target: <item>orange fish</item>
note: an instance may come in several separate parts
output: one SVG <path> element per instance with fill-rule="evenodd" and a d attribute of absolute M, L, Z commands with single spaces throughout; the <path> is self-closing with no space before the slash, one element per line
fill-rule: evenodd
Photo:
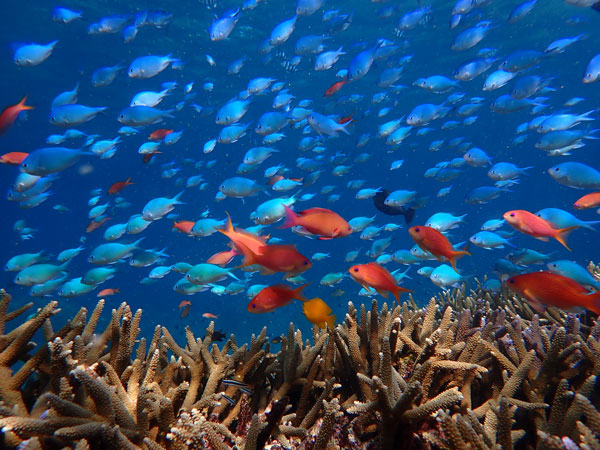
<path fill-rule="evenodd" d="M 259 254 L 261 250 L 260 249 L 266 246 L 266 239 L 262 237 L 249 232 L 243 229 L 238 228 L 234 228 L 229 214 L 227 212 L 228 220 L 225 229 L 218 229 L 219 232 L 227 236 L 232 242 L 235 248 L 241 252 L 241 244 L 254 254 Z"/>
<path fill-rule="evenodd" d="M 409 229 L 409 233 L 412 238 L 422 250 L 429 252 L 438 258 L 445 258 L 450 262 L 454 270 L 456 269 L 455 263 L 458 256 L 471 255 L 468 251 L 457 251 L 445 236 L 440 232 L 432 227 L 424 226 L 414 226 Z"/>
<path fill-rule="evenodd" d="M 340 118 L 337 122 L 339 124 L 344 124 L 349 122 L 353 120 L 353 112 L 348 116 Z"/>
<path fill-rule="evenodd" d="M 133 184 L 135 184 L 131 182 L 131 176 L 127 179 L 128 180 L 115 182 L 108 190 L 108 195 L 112 195 L 116 194 L 120 192 L 126 187 Z"/>
<path fill-rule="evenodd" d="M 28 155 L 28 153 L 22 152 L 10 152 L 0 156 L 0 163 L 4 164 L 15 165 L 20 165 Z"/>
<path fill-rule="evenodd" d="M 207 318 L 216 319 L 220 316 L 207 312 L 206 312 L 202 314 L 202 317 Z"/>
<path fill-rule="evenodd" d="M 568 310 L 578 307 L 581 307 L 600 315 L 600 290 L 592 293 L 570 278 L 555 273 L 547 272 L 533 272 L 512 277 L 507 280 L 507 286 L 511 289 L 527 299 L 537 311 L 544 311 L 544 305 L 548 305 Z"/>
<path fill-rule="evenodd" d="M 104 224 L 109 220 L 112 218 L 110 217 L 103 217 L 102 219 L 98 221 L 94 220 L 89 223 L 86 228 L 86 232 L 89 233 L 94 231 L 101 227 Z"/>
<path fill-rule="evenodd" d="M 98 291 L 97 297 L 101 297 L 110 296 L 120 292 L 119 288 L 106 288 L 108 289 L 104 289 L 99 292 Z"/>
<path fill-rule="evenodd" d="M 227 251 L 222 251 L 217 253 L 213 255 L 206 261 L 207 263 L 217 265 L 221 267 L 225 267 L 235 256 L 239 254 L 235 249 L 231 249 Z"/>
<path fill-rule="evenodd" d="M 347 83 L 348 83 L 348 80 L 342 80 L 335 83 L 328 88 L 323 96 L 328 97 L 340 91 L 343 86 Z"/>
<path fill-rule="evenodd" d="M 6 107 L 0 114 L 0 135 L 5 134 L 13 124 L 21 111 L 34 109 L 34 107 L 26 105 L 25 104 L 27 97 L 26 95 L 19 103 Z"/>
<path fill-rule="evenodd" d="M 265 245 L 258 249 L 259 254 L 252 251 L 241 242 L 238 247 L 244 256 L 244 260 L 240 268 L 246 267 L 255 264 L 259 265 L 266 269 L 266 273 L 282 272 L 286 274 L 286 278 L 300 274 L 312 267 L 310 260 L 296 250 L 295 245 L 281 245 L 277 244 L 271 245 Z"/>
<path fill-rule="evenodd" d="M 180 309 L 185 308 L 183 307 L 190 306 L 192 304 L 189 300 L 183 300 L 179 303 L 178 308 Z"/>
<path fill-rule="evenodd" d="M 308 284 L 303 285 L 295 289 L 294 289 L 282 284 L 265 287 L 250 301 L 247 308 L 249 312 L 256 313 L 263 313 L 270 312 L 278 308 L 289 304 L 294 298 L 303 301 L 307 301 L 300 293 Z"/>
<path fill-rule="evenodd" d="M 398 286 L 392 274 L 386 269 L 373 261 L 367 264 L 361 264 L 352 266 L 349 270 L 350 274 L 355 281 L 363 286 L 368 292 L 373 288 L 386 299 L 388 296 L 387 292 L 391 292 L 396 298 L 399 303 L 400 301 L 400 294 L 403 292 L 412 292 L 411 290 Z"/>
<path fill-rule="evenodd" d="M 175 130 L 169 129 L 157 129 L 149 135 L 149 139 L 152 140 L 161 140 L 168 135 L 170 134 Z"/>
<path fill-rule="evenodd" d="M 187 305 L 182 311 L 180 315 L 180 318 L 186 318 L 189 313 L 191 308 L 191 304 L 189 305 Z"/>
<path fill-rule="evenodd" d="M 549 222 L 539 217 L 532 213 L 525 210 L 513 210 L 505 213 L 503 217 L 512 227 L 523 233 L 547 242 L 550 237 L 555 239 L 563 245 L 567 250 L 571 251 L 566 242 L 567 237 L 569 232 L 579 227 L 575 226 L 562 229 L 554 229 Z"/>
<path fill-rule="evenodd" d="M 574 204 L 574 209 L 586 209 L 598 207 L 600 206 L 600 192 L 594 192 L 585 195 L 578 199 Z"/>
<path fill-rule="evenodd" d="M 174 229 L 182 233 L 187 234 L 189 235 L 195 223 L 194 221 L 174 221 L 174 223 L 172 229 Z"/>
<path fill-rule="evenodd" d="M 311 234 L 320 236 L 319 239 L 324 240 L 342 237 L 346 236 L 352 233 L 352 229 L 348 222 L 336 213 L 328 209 L 322 208 L 312 208 L 296 213 L 288 207 L 284 205 L 286 213 L 286 218 L 285 222 L 281 228 L 287 228 L 295 226 L 300 226 Z"/>

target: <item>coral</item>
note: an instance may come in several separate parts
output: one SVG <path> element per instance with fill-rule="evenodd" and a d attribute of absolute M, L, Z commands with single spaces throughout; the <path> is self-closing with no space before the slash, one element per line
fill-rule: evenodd
<path fill-rule="evenodd" d="M 111 311 L 109 324 L 102 330 L 96 330 L 106 303 L 101 300 L 90 315 L 84 307 L 61 328 L 54 332 L 53 317 L 58 311 L 58 302 L 50 302 L 13 327 L 33 305 L 29 304 L 9 313 L 11 296 L 1 290 L 0 313 L 0 448 L 146 449 L 150 450 L 295 448 L 300 449 L 423 449 L 574 448 L 600 448 L 600 393 L 596 382 L 600 371 L 600 323 L 585 315 L 572 315 L 550 307 L 544 314 L 536 314 L 524 300 L 504 292 L 492 296 L 478 285 L 471 292 L 459 288 L 433 299 L 422 309 L 412 299 L 392 309 L 373 300 L 370 307 L 349 305 L 345 320 L 333 330 L 314 327 L 309 341 L 291 324 L 278 353 L 272 353 L 265 328 L 248 343 L 239 346 L 234 336 L 217 345 L 213 322 L 200 339 L 188 328 L 184 345 L 177 343 L 165 327 L 157 326 L 151 338 L 138 337 L 142 311 L 132 312 L 125 302 Z"/>

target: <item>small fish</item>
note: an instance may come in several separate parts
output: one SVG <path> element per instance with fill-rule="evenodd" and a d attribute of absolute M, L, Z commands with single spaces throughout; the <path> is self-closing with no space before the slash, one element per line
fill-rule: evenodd
<path fill-rule="evenodd" d="M 331 308 L 321 299 L 317 297 L 306 301 L 302 304 L 302 309 L 305 316 L 310 322 L 318 326 L 319 328 L 324 329 L 327 327 L 332 330 L 334 329 L 335 325 L 336 316 L 332 314 Z"/>

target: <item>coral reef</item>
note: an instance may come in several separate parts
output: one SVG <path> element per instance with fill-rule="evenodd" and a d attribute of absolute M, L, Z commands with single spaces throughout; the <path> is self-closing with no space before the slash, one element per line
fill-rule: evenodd
<path fill-rule="evenodd" d="M 505 292 L 493 295 L 477 287 L 471 291 L 456 289 L 431 300 L 425 308 L 418 308 L 411 296 L 406 303 L 392 308 L 373 301 L 370 309 L 350 303 L 345 320 L 334 329 L 314 329 L 309 340 L 290 324 L 288 335 L 281 338 L 281 351 L 273 352 L 264 329 L 247 344 L 238 345 L 233 334 L 221 347 L 214 342 L 212 322 L 202 339 L 187 328 L 185 345 L 177 344 L 166 328 L 158 326 L 149 342 L 138 336 L 142 310 L 134 312 L 124 303 L 112 311 L 111 321 L 104 330 L 96 330 L 105 305 L 102 299 L 89 315 L 85 307 L 56 332 L 51 317 L 59 311 L 57 301 L 48 303 L 19 325 L 13 326 L 33 304 L 8 312 L 11 296 L 1 290 L 0 318 L 0 448 L 39 449 L 231 449 L 250 450 L 266 448 L 341 449 L 419 449 L 600 448 L 600 392 L 597 381 L 600 370 L 600 322 L 590 316 L 570 314 L 551 308 L 540 316 L 524 301 Z"/>

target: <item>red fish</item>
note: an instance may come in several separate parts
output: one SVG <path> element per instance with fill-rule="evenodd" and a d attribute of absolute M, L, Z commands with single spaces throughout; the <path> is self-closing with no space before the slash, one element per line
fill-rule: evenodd
<path fill-rule="evenodd" d="M 286 221 L 280 228 L 287 228 L 295 226 L 300 226 L 313 235 L 318 235 L 321 240 L 337 238 L 346 236 L 352 233 L 352 229 L 348 222 L 336 213 L 328 209 L 322 208 L 313 208 L 296 213 L 288 207 L 284 205 L 286 213 Z"/>
<path fill-rule="evenodd" d="M 103 225 L 109 220 L 112 218 L 110 217 L 104 217 L 100 220 L 94 220 L 89 223 L 86 228 L 86 232 L 89 233 L 94 231 L 98 229 Z"/>
<path fill-rule="evenodd" d="M 189 304 L 183 309 L 180 315 L 180 318 L 186 318 L 189 313 L 191 308 L 191 304 Z"/>
<path fill-rule="evenodd" d="M 412 292 L 411 290 L 398 286 L 392 274 L 386 269 L 380 265 L 374 262 L 366 264 L 353 265 L 349 270 L 350 274 L 355 281 L 360 284 L 368 291 L 372 288 L 385 298 L 389 297 L 388 296 L 387 292 L 391 292 L 396 298 L 399 303 L 400 301 L 400 294 L 404 292 Z"/>
<path fill-rule="evenodd" d="M 567 234 L 579 226 L 575 226 L 562 229 L 554 229 L 549 222 L 534 214 L 525 210 L 513 210 L 505 213 L 503 217 L 512 227 L 523 233 L 547 242 L 550 237 L 555 239 L 563 245 L 567 250 L 571 251 L 566 242 Z"/>
<path fill-rule="evenodd" d="M 247 308 L 249 312 L 256 313 L 263 313 L 270 312 L 278 308 L 289 304 L 294 298 L 303 301 L 307 300 L 299 293 L 309 284 L 305 284 L 295 289 L 292 289 L 285 285 L 274 285 L 263 288 L 250 302 Z"/>
<path fill-rule="evenodd" d="M 21 111 L 34 109 L 34 107 L 26 105 L 25 104 L 27 97 L 26 95 L 19 103 L 6 107 L 0 114 L 0 135 L 5 134 L 13 124 Z"/>
<path fill-rule="evenodd" d="M 184 307 L 189 306 L 192 304 L 189 300 L 183 300 L 179 303 L 178 307 L 179 309 L 183 309 Z"/>
<path fill-rule="evenodd" d="M 19 165 L 27 158 L 28 154 L 29 153 L 21 152 L 10 152 L 0 156 L 0 163 L 4 164 L 13 165 Z"/>
<path fill-rule="evenodd" d="M 450 262 L 454 270 L 456 271 L 456 267 L 455 263 L 457 258 L 461 256 L 468 255 L 470 256 L 470 253 L 466 251 L 457 251 L 445 236 L 440 232 L 432 227 L 424 226 L 414 226 L 409 229 L 409 233 L 412 238 L 422 250 L 429 252 L 438 258 L 445 258 Z"/>
<path fill-rule="evenodd" d="M 343 124 L 350 122 L 353 120 L 353 111 L 349 116 L 343 117 L 338 120 L 337 123 L 342 125 Z"/>
<path fill-rule="evenodd" d="M 286 278 L 300 274 L 312 267 L 310 260 L 296 250 L 295 245 L 265 245 L 258 249 L 258 253 L 254 252 L 242 243 L 238 243 L 237 247 L 244 256 L 243 264 L 239 267 L 246 267 L 255 264 L 259 265 L 266 269 L 266 273 L 282 272 L 286 274 Z"/>
<path fill-rule="evenodd" d="M 104 289 L 99 292 L 98 291 L 97 297 L 101 297 L 110 296 L 120 292 L 121 291 L 117 288 L 106 288 L 108 289 Z"/>
<path fill-rule="evenodd" d="M 342 80 L 335 83 L 328 88 L 323 96 L 327 97 L 331 96 L 340 91 L 343 86 L 347 83 L 348 83 L 348 80 Z"/>
<path fill-rule="evenodd" d="M 175 130 L 169 129 L 157 129 L 149 135 L 149 139 L 152 140 L 161 140 L 168 135 L 170 134 Z"/>
<path fill-rule="evenodd" d="M 124 181 L 120 181 L 116 182 L 113 184 L 111 186 L 108 190 L 108 195 L 112 195 L 116 194 L 120 192 L 126 187 L 133 184 L 135 184 L 131 182 L 131 177 L 128 178 L 128 179 Z"/>
<path fill-rule="evenodd" d="M 578 199 L 574 204 L 574 209 L 586 209 L 598 207 L 600 206 L 600 192 L 594 192 L 585 195 Z"/>
<path fill-rule="evenodd" d="M 544 311 L 544 305 L 548 305 L 568 310 L 578 307 L 582 307 L 595 313 L 600 315 L 600 290 L 592 293 L 572 279 L 561 275 L 549 272 L 533 272 L 512 277 L 507 280 L 507 286 L 512 290 L 529 300 L 534 308 L 539 311 Z"/>
<path fill-rule="evenodd" d="M 174 229 L 182 233 L 187 234 L 189 235 L 195 223 L 194 221 L 174 221 L 174 223 L 172 229 Z"/>
<path fill-rule="evenodd" d="M 206 312 L 202 314 L 202 317 L 206 318 L 217 319 L 219 316 L 212 313 Z"/>
<path fill-rule="evenodd" d="M 235 256 L 239 254 L 235 249 L 231 249 L 227 251 L 222 251 L 217 253 L 213 255 L 206 261 L 207 263 L 217 265 L 221 267 L 225 267 Z"/>

